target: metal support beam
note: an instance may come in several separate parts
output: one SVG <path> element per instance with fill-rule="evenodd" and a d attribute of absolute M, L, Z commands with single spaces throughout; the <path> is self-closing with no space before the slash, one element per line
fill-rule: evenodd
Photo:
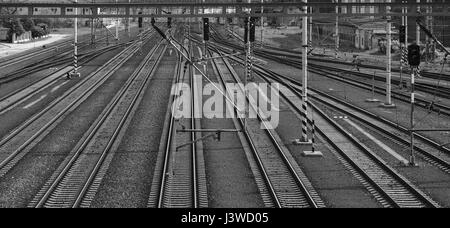
<path fill-rule="evenodd" d="M 242 17 L 246 16 L 255 17 L 288 17 L 303 16 L 304 12 L 292 12 L 286 13 L 288 8 L 299 8 L 308 7 L 313 9 L 314 13 L 307 12 L 307 16 L 321 17 L 342 15 L 343 16 L 355 16 L 352 12 L 352 7 L 359 7 L 380 9 L 384 9 L 389 5 L 392 10 L 389 14 L 381 10 L 376 10 L 369 12 L 359 13 L 358 16 L 402 16 L 401 8 L 408 7 L 408 16 L 418 16 L 417 9 L 421 7 L 430 8 L 430 12 L 421 14 L 424 16 L 447 16 L 449 12 L 450 2 L 434 2 L 420 3 L 408 1 L 407 3 L 396 2 L 392 3 L 367 2 L 361 3 L 357 2 L 345 3 L 336 3 L 336 6 L 347 9 L 347 11 L 338 13 L 325 11 L 330 7 L 329 3 L 323 3 L 286 2 L 278 3 L 273 2 L 251 3 L 188 3 L 184 2 L 176 3 L 75 3 L 31 3 L 27 2 L 15 3 L 0 3 L 0 8 L 48 8 L 59 9 L 60 14 L 47 13 L 49 14 L 35 13 L 33 9 L 26 14 L 1 14 L 0 18 L 24 18 L 28 17 L 39 18 L 67 18 L 74 17 L 74 15 L 65 15 L 65 8 L 93 8 L 95 12 L 99 9 L 106 9 L 108 13 L 102 14 L 101 18 L 116 18 L 117 16 L 113 9 L 119 8 L 122 11 L 127 8 L 134 9 L 146 9 L 147 12 L 142 15 L 144 17 L 151 17 L 156 15 L 159 17 L 168 17 L 169 15 L 162 14 L 160 9 L 187 8 L 217 8 L 228 9 L 223 12 L 208 14 L 196 10 L 189 14 L 173 14 L 169 17 L 177 18 L 200 17 Z M 87 14 L 75 15 L 79 18 L 91 18 L 96 16 Z M 252 10 L 249 16 L 246 11 L 250 9 L 259 9 L 264 6 L 265 11 L 263 12 Z M 130 17 L 135 18 L 141 16 L 136 14 L 131 14 Z M 153 11 L 159 9 L 157 13 Z M 245 10 L 241 11 L 242 7 Z"/>

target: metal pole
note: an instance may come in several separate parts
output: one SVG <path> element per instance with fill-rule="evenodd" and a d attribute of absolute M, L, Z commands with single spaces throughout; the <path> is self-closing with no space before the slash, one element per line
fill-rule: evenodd
<path fill-rule="evenodd" d="M 308 11 L 308 7 L 304 6 L 303 11 L 305 15 L 302 19 L 302 43 L 303 47 L 302 54 L 302 83 L 303 87 L 302 92 L 302 133 L 301 141 L 304 142 L 308 142 L 308 134 L 307 136 L 308 130 L 307 123 L 308 123 L 307 119 L 307 115 L 308 89 L 308 18 L 306 15 Z M 307 0 L 305 0 L 302 2 L 307 3 Z"/>
<path fill-rule="evenodd" d="M 408 16 L 405 16 L 405 28 L 406 26 L 405 33 L 405 47 L 406 45 L 405 49 L 407 47 L 409 43 L 408 40 L 408 33 L 409 35 L 408 26 Z M 406 6 L 404 10 L 406 15 L 408 12 L 408 7 L 407 8 Z M 403 2 L 407 3 L 407 1 L 405 1 Z"/>
<path fill-rule="evenodd" d="M 420 27 L 418 24 L 416 27 L 416 41 L 417 45 L 421 46 L 420 45 Z M 417 9 L 418 12 L 420 12 L 420 6 L 418 6 Z M 417 3 L 420 3 L 420 0 L 417 0 Z"/>
<path fill-rule="evenodd" d="M 119 38 L 119 18 L 117 15 L 116 22 L 116 39 L 118 42 Z M 118 16 L 119 14 L 119 8 L 116 8 L 116 12 Z M 115 1 L 117 5 L 118 1 L 118 0 Z"/>
<path fill-rule="evenodd" d="M 414 118 L 415 98 L 415 75 L 417 68 L 413 68 L 415 69 L 412 69 L 411 80 L 411 106 L 410 123 L 410 127 L 411 131 L 410 134 L 411 145 L 410 152 L 410 164 L 411 166 L 415 166 L 414 146 L 414 122 Z"/>
<path fill-rule="evenodd" d="M 131 34 L 130 27 L 131 21 L 130 17 L 127 17 L 125 21 L 126 25 L 125 23 L 125 32 L 129 38 L 130 36 L 131 38 Z M 131 0 L 127 1 L 130 3 L 131 3 Z M 128 9 L 128 11 L 132 10 L 130 9 Z M 132 12 L 127 12 L 127 13 L 131 13 Z"/>
<path fill-rule="evenodd" d="M 312 16 L 310 17 L 309 18 L 309 40 L 308 44 L 310 48 L 312 48 L 313 32 L 313 25 L 312 27 L 313 20 Z M 313 10 L 311 6 L 309 10 L 312 15 L 313 11 Z"/>
<path fill-rule="evenodd" d="M 338 56 L 338 52 L 340 43 L 339 38 L 339 16 L 336 16 L 335 33 L 335 57 L 337 60 Z M 336 14 L 340 13 L 339 12 L 339 8 L 340 7 L 336 6 Z M 338 0 L 335 0 L 335 3 L 338 3 Z"/>
<path fill-rule="evenodd" d="M 249 95 L 248 87 L 247 87 L 251 72 L 250 64 L 251 52 L 250 32 L 251 28 L 251 17 L 247 17 L 247 24 L 243 25 L 248 27 L 247 28 L 247 32 L 248 31 L 246 35 L 247 41 L 246 46 L 247 44 L 246 57 L 246 73 L 244 81 L 245 99 L 246 97 L 245 107 L 244 126 L 244 130 L 248 129 L 247 128 L 247 119 L 249 115 L 250 111 L 249 109 L 250 107 L 249 101 L 247 98 Z M 251 0 L 248 0 L 248 3 L 251 3 Z M 250 12 L 251 14 L 251 8 L 250 10 L 249 14 Z"/>
<path fill-rule="evenodd" d="M 430 44 L 430 40 L 428 36 L 425 36 L 425 60 L 428 64 L 429 60 L 429 52 Z M 426 20 L 425 23 L 428 28 L 430 28 L 430 17 L 428 16 L 426 16 Z M 430 12 L 430 7 L 427 6 L 426 9 L 426 13 L 429 14 Z M 428 3 L 431 1 L 429 0 L 425 1 Z"/>
<path fill-rule="evenodd" d="M 386 85 L 386 101 L 385 105 L 388 106 L 393 106 L 392 102 L 391 93 L 392 86 L 391 82 L 392 74 L 392 55 L 391 51 L 392 47 L 392 26 L 391 17 L 387 17 L 387 49 L 386 47 L 388 61 L 387 62 L 387 67 L 386 72 L 387 70 Z M 388 6 L 387 7 L 387 12 L 390 13 L 392 7 Z M 391 0 L 387 0 L 387 3 L 391 3 Z"/>
<path fill-rule="evenodd" d="M 68 78 L 75 77 L 79 77 L 80 75 L 78 71 L 78 17 L 77 19 L 78 13 L 78 8 L 75 8 L 75 12 L 74 29 L 74 59 L 73 74 Z M 75 0 L 75 3 L 78 3 L 78 0 Z"/>
<path fill-rule="evenodd" d="M 263 40 L 264 24 L 264 18 L 262 15 L 261 20 L 261 41 L 260 39 L 261 43 L 261 47 L 262 49 L 264 45 L 263 44 Z M 261 13 L 264 13 L 264 6 L 261 6 Z M 264 0 L 261 0 L 261 3 L 264 3 Z"/>
<path fill-rule="evenodd" d="M 91 45 L 94 45 L 95 43 L 95 38 L 94 23 L 94 19 L 92 16 L 91 21 Z M 95 3 L 95 0 L 92 0 L 92 3 Z M 94 14 L 95 13 L 91 10 L 92 12 L 90 13 Z"/>
<path fill-rule="evenodd" d="M 400 63 L 400 71 L 399 88 L 402 89 L 403 87 L 402 77 L 403 75 L 403 68 L 404 52 L 405 44 L 400 43 L 401 56 Z M 402 15 L 402 26 L 405 26 L 405 16 Z M 405 9 L 406 8 L 402 7 L 402 14 L 405 14 Z M 407 30 L 406 26 L 405 28 L 405 32 Z M 407 39 L 406 37 L 405 42 L 406 43 L 407 43 L 406 39 Z M 402 3 L 404 3 L 403 1 Z"/>

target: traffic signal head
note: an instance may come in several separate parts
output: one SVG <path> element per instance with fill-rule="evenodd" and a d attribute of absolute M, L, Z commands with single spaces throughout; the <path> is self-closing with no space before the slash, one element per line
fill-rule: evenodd
<path fill-rule="evenodd" d="M 399 42 L 404 44 L 405 42 L 406 44 L 406 27 L 404 26 L 400 26 L 399 31 Z"/>
<path fill-rule="evenodd" d="M 254 18 L 252 17 L 250 21 L 250 42 L 255 42 L 256 26 L 256 18 Z"/>
<path fill-rule="evenodd" d="M 167 26 L 168 28 L 172 28 L 172 18 L 170 17 L 168 17 L 167 22 Z"/>
<path fill-rule="evenodd" d="M 144 18 L 140 17 L 138 19 L 138 27 L 141 28 L 143 27 L 143 19 Z M 141 12 L 137 13 L 140 15 L 143 13 Z"/>
<path fill-rule="evenodd" d="M 151 20 L 151 25 L 154 26 L 156 22 L 155 20 L 156 19 L 152 17 Z"/>
<path fill-rule="evenodd" d="M 203 18 L 203 27 L 204 39 L 205 41 L 209 41 L 210 34 L 209 23 L 209 18 Z"/>
<path fill-rule="evenodd" d="M 420 46 L 416 44 L 412 44 L 408 46 L 408 59 L 410 66 L 416 67 L 420 65 L 421 59 Z"/>
<path fill-rule="evenodd" d="M 254 17 L 250 18 L 250 22 L 247 17 L 246 19 L 245 17 L 244 22 L 244 31 L 245 29 L 244 36 L 244 42 L 247 43 L 250 39 L 250 42 L 255 42 L 256 24 L 256 18 L 252 18 Z"/>

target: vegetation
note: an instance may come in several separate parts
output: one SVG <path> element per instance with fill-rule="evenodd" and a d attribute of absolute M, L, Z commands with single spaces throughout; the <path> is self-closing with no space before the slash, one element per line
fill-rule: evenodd
<path fill-rule="evenodd" d="M 39 19 L 34 20 L 32 19 L 27 18 L 25 19 L 14 19 L 1 20 L 0 23 L 3 27 L 10 29 L 8 33 L 8 37 L 7 39 L 10 43 L 12 40 L 13 34 L 16 34 L 16 36 L 20 36 L 26 32 L 31 32 L 32 37 L 35 38 L 39 38 L 49 34 L 50 33 L 49 24 L 50 20 L 43 19 L 45 20 Z"/>

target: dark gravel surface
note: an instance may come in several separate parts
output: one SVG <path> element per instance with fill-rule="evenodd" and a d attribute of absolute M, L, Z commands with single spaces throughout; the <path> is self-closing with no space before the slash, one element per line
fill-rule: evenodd
<path fill-rule="evenodd" d="M 36 146 L 6 175 L 0 179 L 0 207 L 24 207 L 31 199 L 63 160 L 70 152 L 84 133 L 105 107 L 109 103 L 113 96 L 120 88 L 136 68 L 144 56 L 136 55 L 129 60 L 80 106 L 70 114 L 54 129 Z M 108 60 L 113 56 L 105 56 L 103 61 Z M 18 117 L 7 115 L 12 120 Z M 146 46 L 146 51 L 150 50 L 150 46 Z"/>
<path fill-rule="evenodd" d="M 142 101 L 125 134 L 119 147 L 116 152 L 109 169 L 99 189 L 91 207 L 124 207 L 141 208 L 147 206 L 159 145 L 170 95 L 171 87 L 175 71 L 176 57 L 174 53 L 170 57 L 167 51 L 145 93 Z"/>

